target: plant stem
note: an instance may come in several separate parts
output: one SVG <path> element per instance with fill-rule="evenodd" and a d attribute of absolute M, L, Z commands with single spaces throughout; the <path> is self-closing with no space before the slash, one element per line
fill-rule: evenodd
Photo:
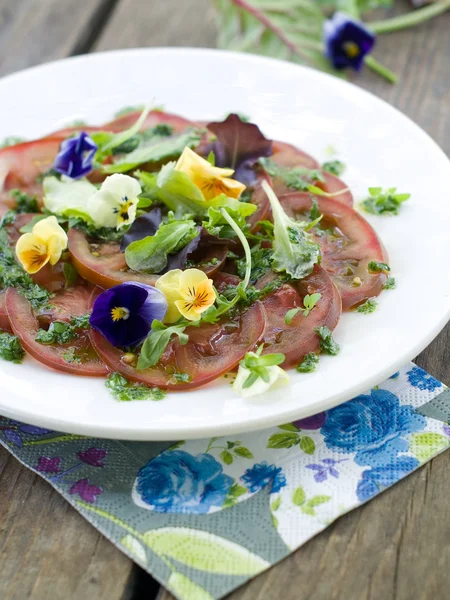
<path fill-rule="evenodd" d="M 224 208 L 222 208 L 221 211 L 222 215 L 235 232 L 237 236 L 241 242 L 245 252 L 246 262 L 246 271 L 243 286 L 245 290 L 248 285 L 250 279 L 251 269 L 251 251 L 247 240 L 245 236 L 240 228 Z"/>
<path fill-rule="evenodd" d="M 441 0 L 430 5 L 412 12 L 393 18 L 380 21 L 368 22 L 367 25 L 373 32 L 379 34 L 392 32 L 417 25 L 443 13 L 450 9 L 450 0 Z"/>
<path fill-rule="evenodd" d="M 392 71 L 380 63 L 375 59 L 371 56 L 366 56 L 365 61 L 366 66 L 373 70 L 376 73 L 383 77 L 388 81 L 394 85 L 397 81 L 397 75 Z"/>

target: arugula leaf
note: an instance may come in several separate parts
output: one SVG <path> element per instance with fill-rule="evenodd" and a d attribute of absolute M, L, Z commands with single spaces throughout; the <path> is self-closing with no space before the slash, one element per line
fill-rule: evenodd
<path fill-rule="evenodd" d="M 319 357 L 315 352 L 311 352 L 306 354 L 302 361 L 297 365 L 296 370 L 301 373 L 307 373 L 314 372 L 319 362 Z"/>
<path fill-rule="evenodd" d="M 199 235 L 195 222 L 191 220 L 185 220 L 183 221 L 173 221 L 163 225 L 157 230 L 155 234 L 130 243 L 126 248 L 125 253 L 125 258 L 128 266 L 135 271 L 153 273 L 159 273 L 166 267 L 169 254 L 175 254 L 184 247 L 192 240 Z"/>
<path fill-rule="evenodd" d="M 315 333 L 319 336 L 320 340 L 320 348 L 324 353 L 336 356 L 340 350 L 340 346 L 334 341 L 331 330 L 326 326 L 321 326 L 314 329 Z"/>
<path fill-rule="evenodd" d="M 15 336 L 5 332 L 0 332 L 0 358 L 17 364 L 21 363 L 25 355 L 25 353 L 18 338 Z"/>
<path fill-rule="evenodd" d="M 310 274 L 314 266 L 319 261 L 320 251 L 319 246 L 311 241 L 310 237 L 305 231 L 305 224 L 301 222 L 295 221 L 286 215 L 278 199 L 268 183 L 264 181 L 262 186 L 268 197 L 271 205 L 274 221 L 274 249 L 272 257 L 272 269 L 278 272 L 285 272 L 295 279 L 301 279 Z"/>
<path fill-rule="evenodd" d="M 111 373 L 106 380 L 105 385 L 111 392 L 115 399 L 119 401 L 134 401 L 151 400 L 158 401 L 164 399 L 166 396 L 166 392 L 156 387 L 152 388 L 139 384 L 135 384 L 130 382 L 118 373 Z"/>
<path fill-rule="evenodd" d="M 168 327 L 158 320 L 154 320 L 152 324 L 152 329 L 149 335 L 144 341 L 137 364 L 137 370 L 144 370 L 158 363 L 173 335 L 178 335 L 181 344 L 187 344 L 189 337 L 184 332 L 187 326 L 194 324 L 186 321 Z"/>
<path fill-rule="evenodd" d="M 401 204 L 409 199 L 411 195 L 406 193 L 396 193 L 396 188 L 389 188 L 383 191 L 382 187 L 371 187 L 369 191 L 370 196 L 361 203 L 362 208 L 367 212 L 377 215 L 398 215 Z"/>
<path fill-rule="evenodd" d="M 257 124 L 245 122 L 237 113 L 230 113 L 223 122 L 212 122 L 207 124 L 208 130 L 215 134 L 216 140 L 207 148 L 214 152 L 215 164 L 220 167 L 227 167 L 235 170 L 234 178 L 248 185 L 254 183 L 256 176 L 252 169 L 260 157 L 267 157 L 273 154 L 272 141 L 264 137 Z"/>
<path fill-rule="evenodd" d="M 373 297 L 368 299 L 364 302 L 365 303 L 359 305 L 356 309 L 356 312 L 364 314 L 369 314 L 374 312 L 375 311 L 378 304 L 377 300 Z"/>
<path fill-rule="evenodd" d="M 346 168 L 346 166 L 342 161 L 338 160 L 330 160 L 332 161 L 327 161 L 323 163 L 322 168 L 325 171 L 339 177 L 343 174 Z"/>
<path fill-rule="evenodd" d="M 123 173 L 131 170 L 144 163 L 152 163 L 160 161 L 164 159 L 169 159 L 180 156 L 185 147 L 194 147 L 200 142 L 201 136 L 198 131 L 188 131 L 176 137 L 170 138 L 166 136 L 154 136 L 146 143 L 142 143 L 134 150 L 112 164 L 107 164 L 102 166 L 103 173 Z"/>
<path fill-rule="evenodd" d="M 241 229 L 246 225 L 245 219 L 254 213 L 257 209 L 256 205 L 242 202 L 236 199 L 228 197 L 222 194 L 208 201 L 208 213 L 207 211 L 208 220 L 202 223 L 203 227 L 212 235 L 219 237 L 233 237 L 233 233 L 223 215 L 222 208 L 226 211 Z"/>

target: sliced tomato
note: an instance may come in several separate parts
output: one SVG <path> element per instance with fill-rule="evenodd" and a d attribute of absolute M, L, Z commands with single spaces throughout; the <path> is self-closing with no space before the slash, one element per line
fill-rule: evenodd
<path fill-rule="evenodd" d="M 49 324 L 53 321 L 58 321 L 69 322 L 74 317 L 84 315 L 90 311 L 90 301 L 92 293 L 92 286 L 80 284 L 58 292 L 51 298 L 49 306 L 41 310 L 36 314 L 40 324 Z"/>
<path fill-rule="evenodd" d="M 37 343 L 35 337 L 39 329 L 39 322 L 29 302 L 14 288 L 9 288 L 6 293 L 6 309 L 13 332 L 19 339 L 24 349 L 39 362 L 53 369 L 82 376 L 95 376 L 99 377 L 107 375 L 108 370 L 91 346 L 88 332 L 80 332 L 80 336 L 68 344 L 54 346 Z M 69 362 L 65 358 L 72 349 L 81 362 Z"/>
<path fill-rule="evenodd" d="M 181 132 L 187 128 L 198 126 L 194 122 L 177 115 L 160 111 L 150 111 L 141 128 L 141 132 L 159 124 L 166 124 L 172 126 L 175 132 Z M 138 120 L 141 114 L 141 111 L 134 111 L 116 119 L 104 125 L 103 130 L 118 132 L 128 129 Z"/>
<path fill-rule="evenodd" d="M 319 197 L 317 199 L 319 212 L 323 214 L 323 218 L 319 224 L 312 232 L 315 239 L 321 246 L 322 258 L 321 266 L 330 274 L 339 291 L 342 298 L 343 309 L 347 310 L 380 293 L 386 280 L 386 275 L 382 273 L 369 273 L 368 268 L 369 261 L 387 262 L 387 255 L 376 233 L 367 221 L 357 212 L 352 208 L 334 199 Z M 279 197 L 280 201 L 287 213 L 291 216 L 304 219 L 313 204 L 308 193 L 293 193 Z"/>
<path fill-rule="evenodd" d="M 320 164 L 313 158 L 299 149 L 292 145 L 280 142 L 274 142 L 274 154 L 271 156 L 271 160 L 280 166 L 292 168 L 299 167 L 310 169 L 320 170 Z M 346 191 L 334 197 L 336 199 L 350 206 L 353 206 L 353 196 L 348 187 L 341 179 L 325 171 L 320 171 L 324 181 L 311 180 L 311 183 L 328 193 L 334 193 Z M 293 190 L 287 187 L 280 178 L 274 178 L 273 187 L 276 194 L 279 195 L 292 192 Z"/>
<path fill-rule="evenodd" d="M 81 132 L 84 132 L 88 134 L 93 133 L 100 131 L 108 131 L 105 126 L 93 126 L 82 125 L 78 126 L 72 126 L 63 128 L 55 131 L 45 137 L 59 137 L 65 139 L 70 136 L 72 136 Z M 110 128 L 109 131 L 113 131 Z"/>
<path fill-rule="evenodd" d="M 335 329 L 341 314 L 341 298 L 330 277 L 320 266 L 316 265 L 312 273 L 302 280 L 291 284 L 285 284 L 262 301 L 266 312 L 266 328 L 264 334 L 265 347 L 262 354 L 277 353 L 283 353 L 287 357 L 282 367 L 289 368 L 297 365 L 308 352 L 319 352 L 319 339 L 314 329 L 320 326 L 326 326 L 331 330 Z M 286 312 L 292 308 L 303 307 L 303 299 L 306 294 L 321 293 L 321 298 L 306 318 L 301 311 L 296 314 L 288 326 L 285 321 Z M 262 287 L 269 282 L 265 277 L 265 281 L 260 283 Z M 269 274 L 272 279 L 274 274 Z"/>
<path fill-rule="evenodd" d="M 58 152 L 61 142 L 61 137 L 48 137 L 37 140 L 26 142 L 9 147 L 0 150 L 0 190 L 8 190 L 14 188 L 19 188 L 25 191 L 32 190 L 36 187 L 35 183 L 38 176 L 46 172 L 52 167 L 55 157 Z"/>
<path fill-rule="evenodd" d="M 187 345 L 182 345 L 176 340 L 170 343 L 158 365 L 142 371 L 136 369 L 123 361 L 123 351 L 113 347 L 99 332 L 91 330 L 91 339 L 94 347 L 110 369 L 120 373 L 130 381 L 175 390 L 185 390 L 199 387 L 232 370 L 248 351 L 252 350 L 260 339 L 265 327 L 265 313 L 261 303 L 257 302 L 253 306 L 231 319 L 227 319 L 214 325 L 206 324 L 199 327 L 188 327 L 185 332 L 190 336 Z M 176 382 L 176 373 L 188 374 L 191 379 L 187 382 Z"/>
<path fill-rule="evenodd" d="M 6 291 L 0 291 L 0 331 L 12 331 L 8 316 L 6 310 Z"/>
<path fill-rule="evenodd" d="M 251 199 L 251 203 L 257 205 L 257 210 L 249 217 L 247 221 L 250 227 L 250 231 L 253 233 L 259 229 L 258 222 L 268 218 L 270 211 L 270 203 L 266 194 L 262 188 L 262 183 L 265 179 L 271 186 L 272 181 L 269 175 L 265 171 L 261 169 L 258 175 L 257 181 L 253 187 L 253 190 Z"/>

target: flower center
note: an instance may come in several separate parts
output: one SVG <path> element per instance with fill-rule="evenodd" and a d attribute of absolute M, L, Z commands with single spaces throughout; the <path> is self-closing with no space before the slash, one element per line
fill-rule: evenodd
<path fill-rule="evenodd" d="M 128 319 L 130 315 L 130 310 L 125 307 L 113 307 L 111 311 L 111 315 L 113 322 L 116 322 L 120 320 L 126 320 Z"/>
<path fill-rule="evenodd" d="M 117 207 L 114 211 L 118 216 L 118 223 L 127 223 L 130 219 L 129 209 L 133 206 L 133 202 L 129 200 L 127 196 L 122 197 L 122 203 L 118 209 Z"/>
<path fill-rule="evenodd" d="M 356 58 L 360 53 L 360 49 L 356 42 L 350 41 L 348 41 L 343 44 L 344 53 L 345 52 L 349 58 Z"/>

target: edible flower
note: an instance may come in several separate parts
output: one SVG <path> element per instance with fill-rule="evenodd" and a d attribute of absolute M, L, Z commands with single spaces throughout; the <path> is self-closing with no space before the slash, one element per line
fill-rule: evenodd
<path fill-rule="evenodd" d="M 373 32 L 368 29 L 363 23 L 353 19 L 344 13 L 336 12 L 331 19 L 324 22 L 324 30 L 325 54 L 335 68 L 340 70 L 349 67 L 357 71 L 360 71 L 364 63 L 365 56 L 370 53 L 375 43 L 376 38 Z"/>
<path fill-rule="evenodd" d="M 77 135 L 62 142 L 59 153 L 57 155 L 54 162 L 54 170 L 73 179 L 78 179 L 88 174 L 93 168 L 93 162 L 94 156 L 97 150 L 97 146 L 87 133 L 82 131 Z"/>
<path fill-rule="evenodd" d="M 66 233 L 59 224 L 55 216 L 51 216 L 37 222 L 33 227 L 31 232 L 25 233 L 17 240 L 16 247 L 16 254 L 19 261 L 27 273 L 32 274 L 36 273 L 49 262 L 51 265 L 55 265 L 61 257 L 62 253 L 66 248 L 68 239 Z"/>
<path fill-rule="evenodd" d="M 176 321 L 182 316 L 191 321 L 196 321 L 200 319 L 202 313 L 215 303 L 216 295 L 213 285 L 213 281 L 202 271 L 198 269 L 188 269 L 184 271 L 178 269 L 174 269 L 163 275 L 156 281 L 156 286 L 166 297 L 168 304 L 168 310 L 164 322 L 168 323 L 172 323 Z"/>
<path fill-rule="evenodd" d="M 202 192 L 206 200 L 210 200 L 221 194 L 237 199 L 245 189 L 245 185 L 235 180 L 230 178 L 234 174 L 234 169 L 216 167 L 186 146 L 177 162 L 175 168 L 176 171 L 185 173 Z"/>
<path fill-rule="evenodd" d="M 163 320 L 167 310 L 167 302 L 162 292 L 153 287 L 137 282 L 128 282 L 113 287 L 101 293 L 95 301 L 89 324 L 97 330 L 115 347 L 125 347 L 137 345 L 149 334 L 154 320 Z"/>
<path fill-rule="evenodd" d="M 138 181 L 132 177 L 122 174 L 113 174 L 105 179 L 98 191 L 90 197 L 87 203 L 87 211 L 96 226 L 101 227 L 116 227 L 117 230 L 134 222 L 136 215 L 137 205 L 139 200 L 138 197 L 142 190 Z"/>
<path fill-rule="evenodd" d="M 285 361 L 285 355 L 281 353 L 268 354 L 261 356 L 263 345 L 261 345 L 256 352 L 248 352 L 240 363 L 239 369 L 235 380 L 233 384 L 233 390 L 243 397 L 248 397 L 263 393 L 273 386 L 278 386 L 283 385 L 289 382 L 289 376 L 279 365 Z"/>

